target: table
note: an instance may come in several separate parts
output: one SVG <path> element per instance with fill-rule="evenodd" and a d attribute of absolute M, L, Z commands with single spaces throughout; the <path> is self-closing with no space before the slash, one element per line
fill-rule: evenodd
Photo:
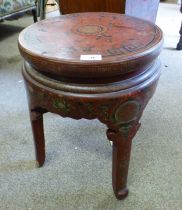
<path fill-rule="evenodd" d="M 150 22 L 124 15 L 114 13 L 96 12 L 90 13 L 75 13 L 41 21 L 28 27 L 22 31 L 19 37 L 19 49 L 21 54 L 24 59 L 24 64 L 22 70 L 26 87 L 31 121 L 36 153 L 36 159 L 39 166 L 42 166 L 45 160 L 45 148 L 43 124 L 43 114 L 47 112 L 56 113 L 64 117 L 68 117 L 76 119 L 97 119 L 107 126 L 107 136 L 110 141 L 113 141 L 112 170 L 112 181 L 114 193 L 118 199 L 123 199 L 128 195 L 127 180 L 132 140 L 140 126 L 139 120 L 149 100 L 155 91 L 160 74 L 160 63 L 158 57 L 162 47 L 163 41 L 162 31 L 155 25 Z"/>

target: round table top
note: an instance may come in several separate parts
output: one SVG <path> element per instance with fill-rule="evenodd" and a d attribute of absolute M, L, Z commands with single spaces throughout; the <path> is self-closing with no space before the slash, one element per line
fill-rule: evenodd
<path fill-rule="evenodd" d="M 46 72 L 55 75 L 67 77 L 92 78 L 118 76 L 130 72 L 145 69 L 152 64 L 155 59 L 159 54 L 162 46 L 162 32 L 157 26 L 152 23 L 136 18 L 124 15 L 114 13 L 96 12 L 92 12 L 88 13 L 77 13 L 66 15 L 44 20 L 36 23 L 28 27 L 21 32 L 19 38 L 19 48 L 22 55 L 35 69 L 41 72 Z"/>

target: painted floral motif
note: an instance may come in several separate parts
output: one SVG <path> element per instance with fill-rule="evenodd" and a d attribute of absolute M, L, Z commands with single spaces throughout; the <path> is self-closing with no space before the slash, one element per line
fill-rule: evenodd
<path fill-rule="evenodd" d="M 59 110 L 65 113 L 68 113 L 70 110 L 70 105 L 67 101 L 62 98 L 60 99 L 53 100 L 53 107 L 54 107 Z"/>
<path fill-rule="evenodd" d="M 56 113 L 60 114 L 61 116 L 70 117 L 75 119 L 79 119 L 83 118 L 88 119 L 93 119 L 98 118 L 102 122 L 108 125 L 113 125 L 113 127 L 121 133 L 123 137 L 127 139 L 129 135 L 133 132 L 133 128 L 135 127 L 138 129 L 139 124 L 138 122 L 140 118 L 146 103 L 152 95 L 150 93 L 150 97 L 147 97 L 145 102 L 139 97 L 136 99 L 132 98 L 125 100 L 121 100 L 118 102 L 114 99 L 107 99 L 107 101 L 97 102 L 99 101 L 90 101 L 74 100 L 70 100 L 69 97 L 59 96 L 59 97 L 51 93 L 44 92 L 32 89 L 32 87 L 28 86 L 29 91 L 32 102 L 33 101 L 41 107 L 45 109 L 49 109 Z M 152 89 L 147 89 L 148 91 L 145 92 L 145 96 L 149 90 L 149 92 L 153 93 L 155 91 Z"/>

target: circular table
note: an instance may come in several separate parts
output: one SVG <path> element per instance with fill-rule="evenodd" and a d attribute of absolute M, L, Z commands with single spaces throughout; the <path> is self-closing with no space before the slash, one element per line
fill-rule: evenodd
<path fill-rule="evenodd" d="M 163 43 L 162 32 L 156 25 L 146 21 L 128 16 L 113 13 L 95 12 L 89 13 L 77 13 L 58 17 L 41 21 L 30 26 L 21 32 L 19 39 L 19 50 L 24 59 L 24 62 L 22 70 L 26 86 L 33 134 L 35 143 L 36 157 L 39 166 L 43 165 L 45 158 L 45 149 L 43 125 L 43 114 L 47 112 L 57 113 L 64 117 L 70 117 L 76 119 L 86 118 L 87 119 L 97 119 L 108 127 L 107 134 L 108 140 L 113 141 L 112 178 L 113 187 L 115 195 L 118 199 L 122 199 L 127 196 L 128 192 L 127 185 L 127 179 L 130 155 L 131 145 L 132 140 L 140 125 L 139 120 L 145 107 L 152 96 L 155 90 L 160 74 L 160 66 L 158 58 Z"/>

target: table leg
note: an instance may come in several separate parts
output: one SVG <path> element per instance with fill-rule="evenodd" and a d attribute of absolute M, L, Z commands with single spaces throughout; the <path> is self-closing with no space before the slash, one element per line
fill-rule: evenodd
<path fill-rule="evenodd" d="M 135 124 L 131 130 L 129 135 L 125 136 L 124 136 L 122 132 L 109 129 L 107 131 L 107 136 L 110 141 L 113 141 L 113 145 L 112 164 L 112 183 L 114 192 L 117 199 L 124 199 L 128 194 L 127 181 L 129 165 L 132 140 L 138 129 L 140 124 L 138 123 L 139 124 Z"/>
<path fill-rule="evenodd" d="M 30 113 L 30 117 L 32 128 L 34 143 L 35 147 L 36 159 L 38 167 L 40 167 L 44 164 L 45 158 L 45 140 L 44 136 L 43 119 L 43 113 L 39 111 L 35 110 L 31 110 Z"/>

